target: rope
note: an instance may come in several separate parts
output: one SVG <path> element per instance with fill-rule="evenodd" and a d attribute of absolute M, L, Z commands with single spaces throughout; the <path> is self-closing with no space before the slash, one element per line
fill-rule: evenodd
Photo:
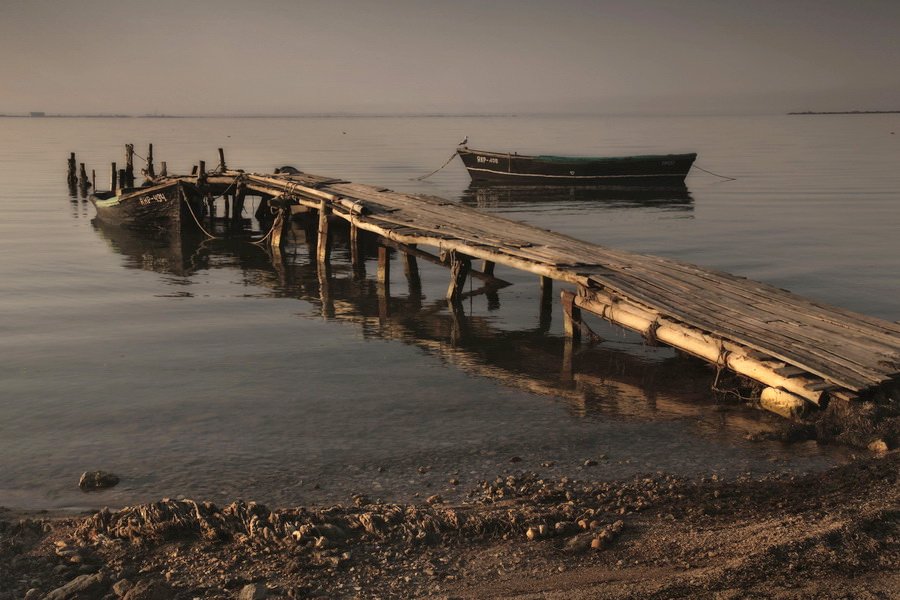
<path fill-rule="evenodd" d="M 721 178 L 725 180 L 732 181 L 736 180 L 738 178 L 725 176 L 703 169 L 695 164 L 693 164 L 692 167 L 701 171 L 708 174 Z"/>
<path fill-rule="evenodd" d="M 195 214 L 189 201 L 182 194 L 182 199 L 188 207 L 189 211 L 195 222 L 202 232 L 210 238 L 215 239 L 222 239 L 208 232 L 203 226 L 200 222 Z"/>
<path fill-rule="evenodd" d="M 437 169 L 426 175 L 410 179 L 416 181 L 420 181 L 425 179 L 435 174 L 441 170 L 445 167 L 457 156 L 457 152 L 455 150 L 443 165 Z"/>
<path fill-rule="evenodd" d="M 257 240 L 251 240 L 250 243 L 259 245 L 271 237 L 277 226 L 281 224 L 281 220 L 275 218 L 273 222 L 272 226 L 266 235 Z"/>

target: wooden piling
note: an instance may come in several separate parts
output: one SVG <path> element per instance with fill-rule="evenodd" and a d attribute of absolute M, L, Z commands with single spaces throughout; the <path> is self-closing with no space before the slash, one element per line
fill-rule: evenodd
<path fill-rule="evenodd" d="M 390 280 L 390 249 L 383 245 L 379 245 L 378 250 L 378 260 L 377 279 L 378 283 L 385 286 L 389 286 Z"/>
<path fill-rule="evenodd" d="M 449 258 L 451 275 L 446 297 L 449 302 L 454 303 L 459 302 L 463 289 L 471 268 L 471 258 L 454 250 L 450 252 Z"/>
<path fill-rule="evenodd" d="M 112 162 L 111 165 L 110 189 L 114 194 L 117 190 L 118 186 L 118 174 L 116 162 Z"/>
<path fill-rule="evenodd" d="M 409 252 L 404 252 L 402 253 L 404 264 L 404 271 L 411 293 L 418 292 L 421 290 L 421 281 L 418 269 L 416 256 Z M 412 250 L 416 248 L 416 245 L 411 245 Z"/>
<path fill-rule="evenodd" d="M 95 169 L 92 169 L 91 176 L 91 188 L 95 190 L 97 189 L 96 186 L 96 173 Z"/>
<path fill-rule="evenodd" d="M 76 185 L 77 180 L 76 169 L 76 155 L 73 151 L 68 159 L 67 176 L 67 181 L 70 186 Z"/>
<path fill-rule="evenodd" d="M 318 215 L 317 242 L 317 260 L 321 263 L 326 263 L 330 260 L 331 242 L 329 231 L 329 216 L 331 213 L 331 207 L 323 200 L 320 204 Z"/>
<path fill-rule="evenodd" d="M 493 261 L 485 260 L 482 263 L 482 267 L 481 271 L 484 275 L 488 275 L 493 276 L 495 267 L 495 263 Z"/>
<path fill-rule="evenodd" d="M 355 275 L 362 275 L 364 278 L 365 266 L 362 250 L 360 236 L 360 231 L 355 222 L 351 222 L 350 229 L 350 242 L 351 263 L 352 269 Z"/>
<path fill-rule="evenodd" d="M 168 176 L 167 169 L 167 162 L 165 161 L 161 161 L 160 166 L 160 167 L 159 177 L 166 177 Z"/>
<path fill-rule="evenodd" d="M 246 186 L 242 183 L 238 183 L 235 189 L 235 194 L 233 198 L 233 202 L 232 223 L 236 226 L 240 224 L 242 219 L 246 194 Z"/>
<path fill-rule="evenodd" d="M 580 344 L 581 340 L 582 321 L 581 308 L 575 304 L 576 295 L 566 289 L 561 292 L 561 303 L 563 310 L 563 319 L 564 332 L 567 339 L 571 340 L 572 344 L 576 345 Z"/>
<path fill-rule="evenodd" d="M 85 165 L 84 163 L 80 163 L 78 183 L 80 187 L 84 187 L 85 188 L 89 186 L 89 182 L 87 177 Z"/>
<path fill-rule="evenodd" d="M 226 166 L 223 148 L 218 148 L 219 162 L 218 171 L 223 172 L 226 170 Z"/>
<path fill-rule="evenodd" d="M 542 276 L 540 280 L 541 294 L 539 313 L 539 330 L 546 332 L 549 331 L 552 320 L 552 307 L 553 281 L 551 278 Z"/>
<path fill-rule="evenodd" d="M 119 169 L 118 174 L 119 189 L 120 191 L 130 187 L 128 184 L 127 169 Z"/>
<path fill-rule="evenodd" d="M 153 159 L 153 145 L 151 142 L 148 146 L 148 151 L 146 159 L 146 168 L 149 179 L 154 179 L 156 177 L 154 164 Z"/>
<path fill-rule="evenodd" d="M 134 187 L 134 169 L 133 165 L 134 149 L 134 144 L 125 144 L 126 152 L 126 163 L 125 174 L 124 187 Z"/>

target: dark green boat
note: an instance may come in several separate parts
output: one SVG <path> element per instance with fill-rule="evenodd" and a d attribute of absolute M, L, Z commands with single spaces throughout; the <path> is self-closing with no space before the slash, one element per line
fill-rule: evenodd
<path fill-rule="evenodd" d="M 615 157 L 576 157 L 541 155 L 533 156 L 475 150 L 462 146 L 457 151 L 474 181 L 514 184 L 547 185 L 644 185 L 648 186 L 682 184 L 696 157 L 696 153 Z"/>

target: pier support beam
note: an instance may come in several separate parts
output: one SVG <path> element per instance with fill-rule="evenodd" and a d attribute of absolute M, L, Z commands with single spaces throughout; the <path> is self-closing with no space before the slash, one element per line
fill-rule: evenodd
<path fill-rule="evenodd" d="M 317 246 L 317 261 L 320 263 L 328 263 L 330 259 L 331 243 L 331 237 L 329 233 L 329 216 L 332 210 L 324 200 L 320 204 L 318 211 Z"/>
<path fill-rule="evenodd" d="M 73 151 L 68 159 L 67 178 L 67 182 L 70 187 L 74 187 L 77 183 L 76 166 L 77 166 L 76 159 L 76 155 Z"/>
<path fill-rule="evenodd" d="M 566 337 L 573 345 L 577 345 L 581 343 L 582 321 L 581 309 L 575 303 L 576 295 L 566 289 L 561 292 L 561 302 L 563 310 L 564 320 L 564 332 Z"/>
<path fill-rule="evenodd" d="M 148 178 L 153 179 L 156 177 L 154 164 L 153 159 L 153 145 L 151 142 L 148 146 L 148 151 L 146 159 L 146 169 Z"/>
<path fill-rule="evenodd" d="M 404 271 L 408 284 L 410 292 L 410 295 L 421 293 L 421 281 L 418 269 L 416 256 L 412 253 L 404 252 L 402 254 L 404 262 Z M 411 245 L 410 248 L 415 249 L 416 245 Z"/>
<path fill-rule="evenodd" d="M 383 245 L 379 245 L 378 250 L 378 258 L 377 281 L 379 285 L 389 288 L 390 282 L 390 249 Z"/>
<path fill-rule="evenodd" d="M 481 271 L 484 275 L 493 276 L 494 272 L 495 264 L 493 261 L 485 260 L 482 263 L 482 267 Z"/>
<path fill-rule="evenodd" d="M 456 251 L 451 251 L 449 255 L 450 269 L 451 273 L 450 282 L 447 292 L 446 297 L 449 302 L 454 303 L 459 302 L 466 281 L 471 270 L 471 258 Z"/>
<path fill-rule="evenodd" d="M 540 281 L 541 293 L 539 320 L 539 330 L 546 333 L 550 328 L 552 320 L 552 306 L 553 280 L 548 277 L 542 276 Z"/>
<path fill-rule="evenodd" d="M 124 187 L 134 187 L 134 169 L 133 165 L 134 149 L 134 144 L 125 144 L 126 154 L 125 182 Z"/>

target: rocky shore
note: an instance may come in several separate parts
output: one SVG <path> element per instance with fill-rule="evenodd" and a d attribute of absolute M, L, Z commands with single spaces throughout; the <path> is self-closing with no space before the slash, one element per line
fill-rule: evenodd
<path fill-rule="evenodd" d="M 818 474 L 688 478 L 655 473 L 625 481 L 588 481 L 524 471 L 483 482 L 469 490 L 463 502 L 447 503 L 437 494 L 418 504 L 380 503 L 357 495 L 344 504 L 273 509 L 254 503 L 235 502 L 225 506 L 190 500 L 170 500 L 73 517 L 0 512 L 0 600 L 28 600 L 212 598 L 486 598 L 585 598 L 892 597 L 900 587 L 900 455 L 896 451 L 864 458 Z"/>

